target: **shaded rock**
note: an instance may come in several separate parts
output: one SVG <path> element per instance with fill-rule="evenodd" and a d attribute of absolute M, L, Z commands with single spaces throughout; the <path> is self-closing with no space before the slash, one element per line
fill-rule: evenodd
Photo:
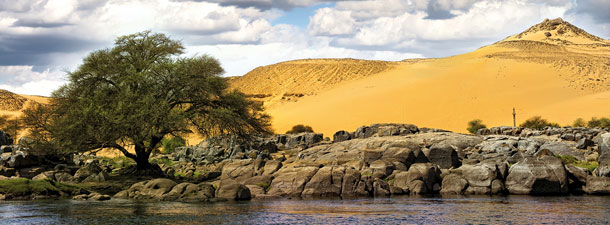
<path fill-rule="evenodd" d="M 411 194 L 422 194 L 437 193 L 440 189 L 442 180 L 440 176 L 441 172 L 439 168 L 435 165 L 430 163 L 416 163 L 411 166 L 407 172 L 400 172 L 395 175 L 394 181 L 394 185 L 401 188 L 405 190 L 409 190 Z"/>
<path fill-rule="evenodd" d="M 449 174 L 443 178 L 440 193 L 443 194 L 455 195 L 459 194 L 463 194 L 466 189 L 468 186 L 468 181 L 456 174 Z"/>
<path fill-rule="evenodd" d="M 427 156 L 428 160 L 433 163 L 437 164 L 441 168 L 445 169 L 452 168 L 457 168 L 462 164 L 459 160 L 458 155 L 455 149 L 450 145 L 445 143 L 436 144 L 432 145 Z"/>
<path fill-rule="evenodd" d="M 273 180 L 270 188 L 268 192 L 266 192 L 270 195 L 285 196 L 300 196 L 305 186 L 316 173 L 318 171 L 318 167 L 313 167 L 310 166 L 306 167 L 300 167 L 296 168 L 292 167 L 284 167 L 276 172 L 276 176 Z"/>
<path fill-rule="evenodd" d="M 513 165 L 510 169 L 505 184 L 508 190 L 512 194 L 566 194 L 568 191 L 568 186 L 567 175 L 563 163 L 558 158 L 550 156 L 542 156 L 538 158 L 529 157 Z"/>
<path fill-rule="evenodd" d="M 610 177 L 598 177 L 590 176 L 587 178 L 586 185 L 584 189 L 584 190 L 587 194 L 600 195 L 606 195 L 610 194 Z"/>
<path fill-rule="evenodd" d="M 577 148 L 580 149 L 585 149 L 590 146 L 593 146 L 595 143 L 591 140 L 587 138 L 581 138 L 581 139 L 577 141 Z"/>
<path fill-rule="evenodd" d="M 244 185 L 237 182 L 233 180 L 222 180 L 219 186 L 218 190 L 216 190 L 216 196 L 217 198 L 233 200 L 250 200 L 251 198 L 251 194 L 249 189 Z"/>
<path fill-rule="evenodd" d="M 372 162 L 369 167 L 373 170 L 372 171 L 374 177 L 384 178 L 392 173 L 392 172 L 395 168 L 394 164 L 390 162 L 383 160 L 377 160 L 373 162 Z"/>
<path fill-rule="evenodd" d="M 246 186 L 250 191 L 251 197 L 254 198 L 261 197 L 265 195 L 265 189 L 262 187 L 258 185 L 246 185 Z"/>
<path fill-rule="evenodd" d="M 0 145 L 12 145 L 14 142 L 12 137 L 6 133 L 2 131 L 0 131 Z"/>
<path fill-rule="evenodd" d="M 373 188 L 374 192 L 373 192 L 375 197 L 381 197 L 388 196 L 391 194 L 390 187 L 388 184 L 388 183 L 381 179 L 377 178 L 375 178 L 373 182 Z"/>
<path fill-rule="evenodd" d="M 352 138 L 349 132 L 342 130 L 341 131 L 337 131 L 333 136 L 333 142 L 339 142 L 349 140 Z"/>
<path fill-rule="evenodd" d="M 599 136 L 598 150 L 598 169 L 597 167 L 598 176 L 601 176 L 610 177 L 610 133 L 604 133 Z"/>
<path fill-rule="evenodd" d="M 254 176 L 255 174 L 255 160 L 251 159 L 245 159 L 241 160 L 233 160 L 226 164 L 224 166 L 222 170 L 221 180 L 227 179 L 244 180 Z"/>
<path fill-rule="evenodd" d="M 547 149 L 552 152 L 556 155 L 568 155 L 574 157 L 579 160 L 584 160 L 584 154 L 580 152 L 577 151 L 571 147 L 564 143 L 558 142 L 547 142 L 541 146 L 540 149 Z"/>
<path fill-rule="evenodd" d="M 301 196 L 337 196 L 341 195 L 342 179 L 345 174 L 345 167 L 324 167 L 319 169 L 316 173 L 305 186 Z"/>
<path fill-rule="evenodd" d="M 361 175 L 359 171 L 355 169 L 351 168 L 346 168 L 344 174 L 344 176 L 342 180 L 342 185 L 341 196 L 346 196 L 367 195 L 369 193 L 361 193 L 357 190 L 361 177 Z"/>
<path fill-rule="evenodd" d="M 195 202 L 199 202 L 208 201 L 214 197 L 215 190 L 214 190 L 213 186 L 207 183 L 203 183 L 197 184 L 189 183 L 181 183 L 176 185 L 167 193 L 163 195 L 162 200 L 167 201 L 178 201 Z"/>
<path fill-rule="evenodd" d="M 277 160 L 270 160 L 266 162 L 264 168 L 263 166 L 264 173 L 263 171 L 263 175 L 268 175 L 272 174 L 278 170 L 282 167 L 282 162 L 281 162 Z"/>
<path fill-rule="evenodd" d="M 172 190 L 173 187 L 177 185 L 177 183 L 171 180 L 163 178 L 160 178 L 151 180 L 139 182 L 132 185 L 129 189 L 121 191 L 113 197 L 118 198 L 145 199 L 163 200 L 164 195 Z"/>

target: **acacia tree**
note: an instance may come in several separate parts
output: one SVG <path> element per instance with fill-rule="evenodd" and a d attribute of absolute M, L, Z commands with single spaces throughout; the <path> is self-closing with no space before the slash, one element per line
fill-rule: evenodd
<path fill-rule="evenodd" d="M 68 74 L 68 83 L 53 93 L 52 111 L 46 131 L 56 144 L 61 144 L 63 149 L 82 152 L 105 148 L 117 149 L 137 163 L 137 171 L 148 171 L 154 167 L 149 162 L 149 156 L 159 145 L 162 139 L 167 136 L 177 136 L 194 130 L 205 136 L 225 134 L 234 134 L 245 139 L 254 134 L 270 133 L 270 117 L 262 112 L 262 105 L 246 99 L 245 95 L 236 91 L 228 91 L 226 80 L 219 76 L 224 72 L 217 60 L 208 56 L 180 57 L 184 49 L 180 42 L 172 40 L 165 35 L 147 31 L 117 38 L 113 48 L 95 51 L 86 57 L 82 65 L 75 71 Z"/>

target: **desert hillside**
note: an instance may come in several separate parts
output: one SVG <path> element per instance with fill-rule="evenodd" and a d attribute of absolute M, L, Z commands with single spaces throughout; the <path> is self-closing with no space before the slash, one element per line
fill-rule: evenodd
<path fill-rule="evenodd" d="M 48 98 L 46 97 L 38 96 L 22 95 L 10 92 L 10 91 L 0 89 L 0 115 L 6 115 L 10 117 L 19 117 L 22 113 L 23 109 L 27 108 L 30 104 L 37 103 L 48 103 Z"/>
<path fill-rule="evenodd" d="M 610 42 L 595 36 L 560 19 L 544 21 L 518 34 L 472 52 L 452 57 L 437 59 L 407 60 L 400 62 L 387 62 L 338 59 L 334 60 L 308 60 L 292 61 L 258 68 L 240 78 L 231 78 L 231 86 L 265 101 L 269 112 L 273 117 L 273 125 L 277 132 L 284 132 L 293 125 L 301 123 L 309 125 L 328 136 L 339 129 L 352 130 L 361 125 L 382 122 L 411 123 L 461 132 L 465 132 L 467 121 L 480 118 L 489 126 L 512 125 L 512 107 L 517 109 L 517 124 L 536 114 L 565 126 L 578 117 L 587 119 L 593 116 L 608 116 L 610 109 Z M 304 94 L 299 99 L 289 99 L 285 97 L 293 93 Z"/>

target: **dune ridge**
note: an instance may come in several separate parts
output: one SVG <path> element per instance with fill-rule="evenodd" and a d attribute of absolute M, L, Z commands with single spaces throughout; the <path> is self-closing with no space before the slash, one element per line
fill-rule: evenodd
<path fill-rule="evenodd" d="M 318 132 L 322 132 L 327 136 L 338 130 L 352 130 L 364 124 L 391 122 L 420 124 L 464 133 L 468 120 L 481 119 L 489 126 L 512 125 L 512 107 L 517 108 L 517 123 L 535 115 L 539 115 L 566 126 L 579 117 L 606 116 L 610 110 L 610 58 L 610 41 L 595 36 L 559 18 L 552 20 L 546 20 L 518 34 L 466 54 L 437 59 L 417 59 L 394 62 L 384 69 L 366 76 L 354 76 L 346 67 L 341 75 L 349 79 L 342 79 L 327 68 L 321 67 L 317 70 L 308 70 L 307 61 L 292 61 L 258 68 L 242 77 L 231 79 L 231 87 L 255 95 L 263 92 L 267 96 L 280 96 L 284 93 L 308 93 L 290 101 L 279 101 L 270 97 L 259 99 L 265 101 L 268 111 L 273 117 L 273 125 L 277 132 L 282 132 L 299 123 L 310 125 Z M 316 77 L 301 84 L 272 86 L 263 82 L 274 83 L 285 82 L 293 77 Z M 337 59 L 327 63 L 364 68 L 368 66 L 357 60 L 344 63 L 344 59 Z M 333 74 L 334 83 L 321 82 L 326 74 Z M 282 70 L 273 70 L 277 65 L 282 65 Z"/>

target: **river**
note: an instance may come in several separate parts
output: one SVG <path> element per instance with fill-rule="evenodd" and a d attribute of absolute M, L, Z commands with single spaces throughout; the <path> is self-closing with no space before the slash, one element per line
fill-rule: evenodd
<path fill-rule="evenodd" d="M 291 199 L 259 200 L 239 202 L 195 203 L 165 202 L 148 202 L 125 200 L 112 200 L 103 202 L 62 200 L 48 201 L 43 200 L 29 201 L 0 201 L 0 224 L 610 224 L 610 196 L 555 196 L 551 197 L 523 196 L 483 196 L 421 197 L 405 196 L 403 197 L 381 198 L 295 200 Z"/>

